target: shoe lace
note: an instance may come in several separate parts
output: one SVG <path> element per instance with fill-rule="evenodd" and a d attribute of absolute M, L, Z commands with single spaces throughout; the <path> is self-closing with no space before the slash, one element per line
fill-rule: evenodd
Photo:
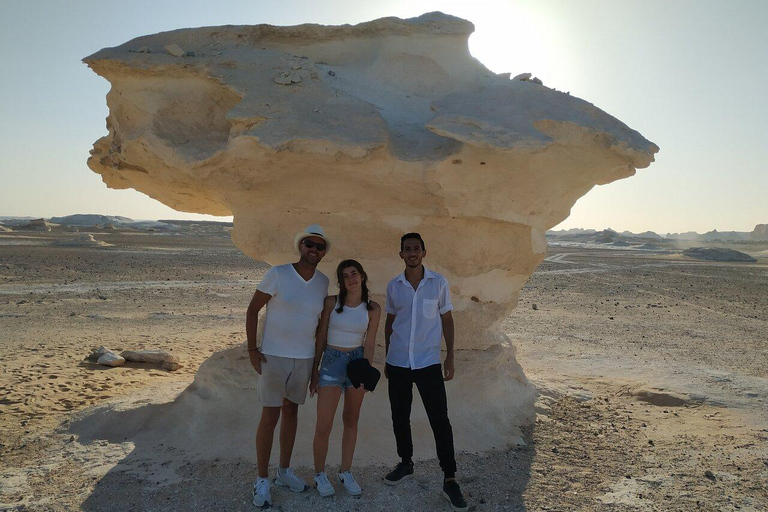
<path fill-rule="evenodd" d="M 328 478 L 326 473 L 322 473 L 315 476 L 318 484 L 322 486 L 329 485 L 330 485 L 330 482 Z"/>

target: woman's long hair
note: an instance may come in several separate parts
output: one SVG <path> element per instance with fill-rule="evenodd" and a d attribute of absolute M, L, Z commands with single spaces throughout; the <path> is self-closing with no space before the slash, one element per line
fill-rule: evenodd
<path fill-rule="evenodd" d="M 343 270 L 350 267 L 355 267 L 361 276 L 362 300 L 366 305 L 367 310 L 371 310 L 372 308 L 369 298 L 369 293 L 367 285 L 368 278 L 361 264 L 355 260 L 347 259 L 339 263 L 336 271 L 339 289 L 339 305 L 335 312 L 342 313 L 347 293 L 347 291 L 344 285 Z"/>

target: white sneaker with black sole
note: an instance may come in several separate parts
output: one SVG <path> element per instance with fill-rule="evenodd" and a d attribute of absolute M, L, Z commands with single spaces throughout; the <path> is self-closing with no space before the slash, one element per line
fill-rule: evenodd
<path fill-rule="evenodd" d="M 316 474 L 314 478 L 317 490 L 321 497 L 326 497 L 330 496 L 335 493 L 335 489 L 329 480 L 325 472 L 321 472 Z"/>
<path fill-rule="evenodd" d="M 272 505 L 272 499 L 270 490 L 271 484 L 268 478 L 264 478 L 258 477 L 254 483 L 253 488 L 253 504 L 258 507 L 268 507 Z"/>
<path fill-rule="evenodd" d="M 275 480 L 275 485 L 282 487 L 286 487 L 293 492 L 300 493 L 307 489 L 308 487 L 304 480 L 296 475 L 291 468 L 279 468 L 277 476 Z"/>
<path fill-rule="evenodd" d="M 357 496 L 363 493 L 361 488 L 352 475 L 351 471 L 347 471 L 338 474 L 338 478 L 345 488 L 349 495 L 353 496 Z"/>

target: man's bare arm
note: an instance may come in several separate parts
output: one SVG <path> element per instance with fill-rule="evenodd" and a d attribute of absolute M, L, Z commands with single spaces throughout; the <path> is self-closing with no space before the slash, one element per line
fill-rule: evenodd
<path fill-rule="evenodd" d="M 258 330 L 258 315 L 260 310 L 265 306 L 272 296 L 261 291 L 257 290 L 254 295 L 248 307 L 246 314 L 246 329 L 248 352 L 251 363 L 257 373 L 261 374 L 261 363 L 267 360 L 260 352 L 258 348 L 257 334 Z"/>
<path fill-rule="evenodd" d="M 455 371 L 454 360 L 454 322 L 452 317 L 451 310 L 441 315 L 443 335 L 445 339 L 447 355 L 444 365 L 444 380 L 447 381 L 453 379 Z"/>
<path fill-rule="evenodd" d="M 386 318 L 385 325 L 385 359 L 389 349 L 390 343 L 390 339 L 393 332 L 393 325 L 396 315 L 388 313 Z M 386 366 L 386 362 L 385 364 L 384 373 L 386 378 L 388 378 L 388 374 Z"/>

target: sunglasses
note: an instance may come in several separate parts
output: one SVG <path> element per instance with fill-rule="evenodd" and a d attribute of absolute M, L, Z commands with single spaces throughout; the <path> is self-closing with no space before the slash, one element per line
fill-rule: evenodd
<path fill-rule="evenodd" d="M 317 250 L 321 252 L 325 251 L 326 247 L 326 244 L 322 243 L 315 242 L 311 240 L 307 239 L 303 239 L 305 240 L 302 240 L 302 244 L 309 249 L 316 248 L 317 248 Z"/>

